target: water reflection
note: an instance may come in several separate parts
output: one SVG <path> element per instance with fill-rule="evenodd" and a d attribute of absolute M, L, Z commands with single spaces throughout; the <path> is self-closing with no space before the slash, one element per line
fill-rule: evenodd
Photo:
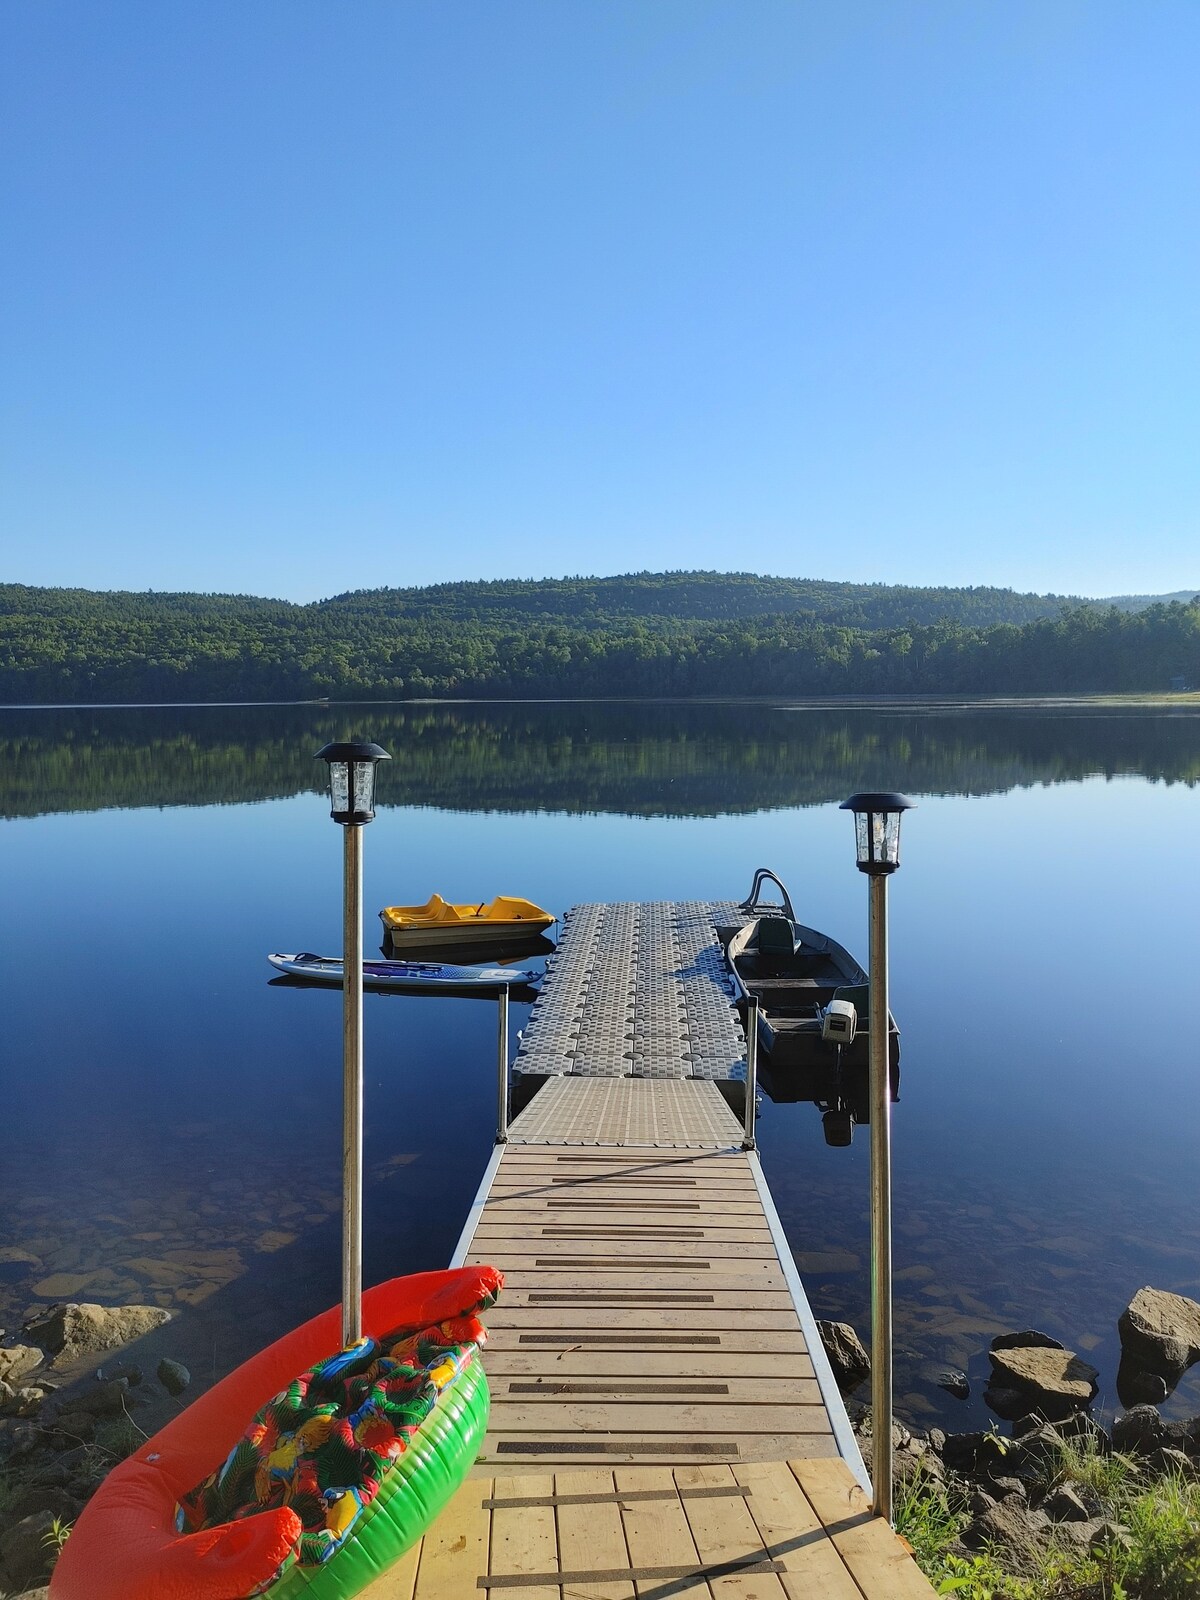
<path fill-rule="evenodd" d="M 494 706 L 0 712 L 0 977 L 5 1019 L 0 1055 L 5 1130 L 0 1175 L 0 1327 L 56 1296 L 151 1300 L 177 1309 L 173 1351 L 207 1381 L 339 1294 L 340 994 L 269 984 L 268 950 L 340 948 L 341 867 L 313 752 L 331 738 L 363 731 L 394 750 L 367 859 L 367 905 L 519 892 L 559 912 L 579 900 L 738 898 L 759 861 L 775 862 L 795 892 L 799 916 L 862 953 L 866 904 L 840 799 L 856 788 L 895 787 L 921 795 L 892 899 L 893 1005 L 904 1036 L 904 1097 L 895 1114 L 897 1395 L 911 1421 L 983 1427 L 987 1342 L 995 1332 L 1038 1325 L 1102 1369 L 1101 1411 L 1117 1404 L 1117 1315 L 1142 1283 L 1200 1297 L 1199 1016 L 1184 998 L 1196 964 L 1200 858 L 1179 846 L 1194 833 L 1200 716 L 1143 709 Z M 365 1276 L 437 1266 L 449 1257 L 491 1149 L 495 1101 L 495 1010 L 466 999 L 367 996 Z M 791 1104 L 785 1085 L 768 1082 L 758 1136 L 770 1185 L 817 1314 L 869 1327 L 867 1129 L 846 1149 L 825 1144 L 822 1100 Z M 924 1381 L 930 1360 L 964 1367 L 974 1392 L 961 1403 Z M 1194 1368 L 1167 1404 L 1170 1415 L 1200 1411 L 1200 1376 Z"/>
<path fill-rule="evenodd" d="M 994 705 L 799 709 L 771 705 L 597 704 L 325 707 L 199 707 L 68 710 L 0 710 L 0 816 L 14 817 L 103 808 L 248 803 L 322 791 L 325 776 L 312 757 L 322 743 L 366 730 L 396 756 L 379 777 L 380 806 L 417 805 L 457 809 L 604 812 L 646 816 L 706 816 L 830 802 L 857 788 L 883 787 L 900 773 L 913 792 L 970 795 L 1126 773 L 1190 785 L 1200 781 L 1200 705 L 1172 709 Z"/>

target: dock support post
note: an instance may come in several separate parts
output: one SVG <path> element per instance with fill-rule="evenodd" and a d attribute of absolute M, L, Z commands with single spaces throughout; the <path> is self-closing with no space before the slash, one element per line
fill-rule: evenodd
<path fill-rule="evenodd" d="M 756 1107 L 759 1001 L 757 997 L 751 997 L 748 1006 L 746 1025 L 747 1061 L 746 1096 L 744 1115 L 744 1134 L 742 1146 L 743 1150 L 750 1151 L 756 1149 Z"/>
<path fill-rule="evenodd" d="M 506 1144 L 508 1139 L 509 1105 L 508 1058 L 509 989 L 505 987 L 500 990 L 498 998 L 498 1028 L 497 1051 L 498 1083 L 498 1107 L 496 1144 Z"/>
<path fill-rule="evenodd" d="M 342 1347 L 354 1345 L 362 1338 L 361 1306 L 362 1290 L 362 1204 L 363 1078 L 362 1024 L 363 1014 L 362 853 L 362 826 L 344 826 L 343 1053 L 343 1214 L 342 1243 Z"/>
<path fill-rule="evenodd" d="M 890 1075 L 887 918 L 887 877 L 881 874 L 870 877 L 869 1063 L 872 1291 L 872 1466 L 873 1510 L 890 1524 L 892 1520 L 893 1449 L 892 1444 L 893 1386 L 891 1175 L 891 1096 Z"/>

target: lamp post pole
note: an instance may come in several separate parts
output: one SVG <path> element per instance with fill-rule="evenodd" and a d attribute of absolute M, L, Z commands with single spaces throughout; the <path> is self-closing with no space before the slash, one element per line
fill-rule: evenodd
<path fill-rule="evenodd" d="M 344 826 L 343 1045 L 343 1211 L 342 1234 L 342 1346 L 346 1348 L 361 1341 L 362 1249 L 363 1056 L 362 1043 L 363 1002 L 362 879 L 362 825 Z"/>
<path fill-rule="evenodd" d="M 339 742 L 326 745 L 316 755 L 328 763 L 332 819 L 343 828 L 343 1096 L 342 1159 L 343 1197 L 342 1238 L 342 1345 L 346 1349 L 362 1340 L 362 1275 L 363 1017 L 362 838 L 363 827 L 373 819 L 376 766 L 391 756 L 373 742 Z"/>
<path fill-rule="evenodd" d="M 873 875 L 869 883 L 869 1063 L 872 1299 L 872 1341 L 871 1348 L 873 1500 L 876 1513 L 892 1523 L 893 1452 L 892 1447 L 893 1375 L 891 1179 L 891 1096 L 890 1092 L 887 914 L 887 876 Z"/>
<path fill-rule="evenodd" d="M 855 813 L 857 866 L 869 876 L 869 979 L 868 1046 L 869 1071 L 872 1297 L 871 1369 L 872 1385 L 872 1492 L 874 1512 L 891 1524 L 893 1515 L 893 1455 L 892 1442 L 893 1380 L 890 1015 L 888 985 L 887 877 L 898 868 L 900 818 L 914 803 L 896 792 L 853 794 L 841 807 Z"/>

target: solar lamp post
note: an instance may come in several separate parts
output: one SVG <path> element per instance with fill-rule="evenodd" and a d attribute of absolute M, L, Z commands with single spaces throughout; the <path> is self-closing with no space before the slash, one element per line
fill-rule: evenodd
<path fill-rule="evenodd" d="M 391 758 L 379 745 L 367 742 L 333 742 L 318 751 L 315 758 L 327 761 L 332 819 L 342 826 L 344 839 L 343 901 L 343 1200 L 342 1255 L 342 1347 L 358 1344 L 362 1337 L 362 1183 L 363 1093 L 362 1019 L 363 1004 L 362 859 L 361 829 L 373 819 L 377 763 Z"/>
<path fill-rule="evenodd" d="M 852 795 L 839 807 L 854 812 L 858 869 L 869 876 L 869 1068 L 872 1294 L 872 1474 L 873 1510 L 892 1523 L 892 1442 L 893 1378 L 892 1355 L 891 1122 L 887 924 L 887 879 L 899 866 L 900 816 L 915 803 L 895 792 L 865 792 Z"/>

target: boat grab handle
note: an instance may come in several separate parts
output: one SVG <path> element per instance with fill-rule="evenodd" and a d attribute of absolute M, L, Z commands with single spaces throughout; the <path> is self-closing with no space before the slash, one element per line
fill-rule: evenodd
<path fill-rule="evenodd" d="M 793 924 L 796 920 L 788 892 L 778 875 L 766 867 L 761 867 L 756 870 L 751 891 L 747 898 L 739 904 L 739 909 L 749 914 L 765 909 L 759 902 L 758 896 L 765 881 L 773 883 L 781 893 L 783 902 L 782 911 Z"/>

